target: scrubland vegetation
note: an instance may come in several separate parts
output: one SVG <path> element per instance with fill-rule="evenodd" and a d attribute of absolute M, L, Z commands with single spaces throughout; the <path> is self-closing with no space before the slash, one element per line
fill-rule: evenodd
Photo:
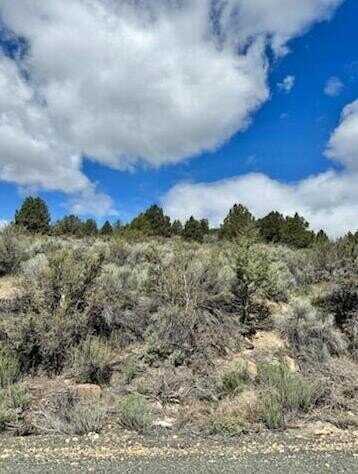
<path fill-rule="evenodd" d="M 210 230 L 207 223 L 191 219 L 189 224 L 172 223 L 157 206 L 125 226 L 106 225 L 105 230 L 91 233 L 57 230 L 64 222 L 50 226 L 49 215 L 44 212 L 40 218 L 20 210 L 16 215 L 14 224 L 1 231 L 0 242 L 0 432 L 20 434 L 55 433 L 83 434 L 114 428 L 149 433 L 161 429 L 208 435 L 233 436 L 248 432 L 271 429 L 283 429 L 314 420 L 328 421 L 341 428 L 358 427 L 358 235 L 350 234 L 332 243 L 322 232 L 315 235 L 301 217 L 285 218 L 273 212 L 266 220 L 256 221 L 243 206 L 235 206 L 219 230 Z"/>

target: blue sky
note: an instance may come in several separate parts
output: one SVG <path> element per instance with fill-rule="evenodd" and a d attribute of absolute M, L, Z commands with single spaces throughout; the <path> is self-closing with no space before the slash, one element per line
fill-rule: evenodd
<path fill-rule="evenodd" d="M 358 98 L 358 2 L 332 0 L 329 9 L 322 14 L 322 0 L 305 0 L 307 10 L 299 22 L 289 11 L 271 13 L 282 17 L 283 23 L 291 21 L 293 28 L 283 31 L 283 25 L 264 25 L 270 35 L 277 36 L 278 48 L 266 38 L 264 57 L 268 65 L 267 73 L 261 60 L 243 50 L 236 54 L 250 62 L 241 81 L 260 72 L 251 85 L 249 106 L 238 111 L 249 95 L 235 90 L 236 84 L 225 79 L 236 72 L 225 70 L 225 62 L 210 82 L 213 51 L 208 52 L 207 70 L 190 70 L 191 62 L 198 57 L 187 54 L 188 48 L 181 36 L 182 24 L 162 8 L 163 24 L 172 26 L 170 37 L 178 51 L 173 58 L 182 57 L 181 47 L 185 53 L 183 68 L 176 70 L 177 64 L 170 66 L 170 74 L 181 74 L 184 67 L 188 78 L 199 83 L 193 100 L 191 84 L 185 92 L 198 112 L 192 117 L 175 95 L 182 92 L 175 82 L 177 76 L 171 78 L 172 90 L 164 82 L 165 94 L 151 103 L 153 90 L 145 91 L 145 85 L 138 83 L 138 93 L 132 73 L 148 74 L 148 81 L 153 81 L 153 69 L 139 59 L 135 64 L 123 61 L 130 74 L 121 70 L 121 56 L 90 56 L 97 47 L 94 43 L 88 52 L 81 46 L 80 53 L 93 81 L 93 89 L 82 86 L 80 97 L 88 93 L 90 101 L 97 92 L 100 98 L 88 107 L 80 103 L 73 91 L 78 92 L 79 74 L 75 65 L 70 73 L 71 51 L 58 64 L 51 48 L 61 46 L 61 26 L 69 28 L 75 25 L 59 15 L 56 9 L 48 11 L 35 0 L 4 0 L 4 7 L 0 7 L 4 27 L 2 34 L 3 58 L 9 54 L 9 44 L 16 49 L 20 37 L 24 37 L 28 47 L 28 57 L 14 54 L 3 65 L 3 87 L 10 83 L 11 74 L 18 74 L 23 83 L 7 95 L 20 94 L 15 106 L 4 91 L 0 99 L 0 117 L 16 121 L 24 108 L 31 118 L 21 123 L 21 137 L 25 146 L 18 151 L 0 130 L 0 219 L 9 220 L 27 193 L 39 194 L 47 200 L 55 219 L 73 211 L 85 215 L 95 215 L 100 222 L 108 218 L 126 221 L 154 202 L 161 203 L 172 216 L 184 219 L 192 214 L 209 218 L 215 226 L 234 202 L 240 199 L 259 216 L 274 207 L 288 213 L 298 210 L 312 221 L 315 228 L 323 227 L 333 235 L 339 235 L 350 228 L 357 230 L 358 197 L 354 189 L 358 158 L 358 144 L 355 109 L 348 114 L 350 123 L 346 122 L 341 112 Z M 261 41 L 262 32 L 252 32 L 252 15 L 259 15 L 260 3 L 253 0 L 246 15 L 231 18 L 231 24 L 223 23 L 239 46 L 249 40 L 240 32 L 247 29 Z M 40 39 L 51 31 L 38 19 L 47 14 L 59 31 L 48 51 Z M 166 52 L 165 35 L 163 39 L 162 52 L 149 48 L 153 62 L 167 61 L 158 70 L 162 78 L 173 52 Z M 91 0 L 95 9 L 88 14 L 88 26 L 83 19 L 83 33 L 92 21 L 102 29 L 101 0 Z M 107 85 L 113 86 L 112 95 L 102 94 L 99 77 L 102 59 L 106 75 L 120 75 Z M 191 134 L 191 128 L 212 114 L 218 125 L 217 138 L 211 122 Z M 160 122 L 162 106 L 164 122 L 170 122 L 168 103 L 171 111 L 186 118 L 172 125 Z M 147 51 L 145 32 L 133 27 L 134 42 L 144 33 L 139 46 Z M 18 11 L 25 5 L 32 10 L 27 24 Z M 110 11 L 121 29 L 120 15 L 129 15 L 128 10 Z M 208 48 L 194 36 L 190 48 Z M 288 76 L 294 78 L 287 90 L 279 86 Z M 81 0 L 75 0 L 74 18 L 83 8 Z M 64 108 L 69 96 L 73 101 L 73 113 Z M 200 6 L 187 17 L 201 19 Z M 302 4 L 297 0 L 290 0 L 298 14 Z M 235 50 L 227 45 L 227 55 L 235 59 Z M 152 113 L 157 121 L 152 129 L 145 121 L 151 120 Z M 130 89 L 127 95 L 139 97 L 129 103 L 125 91 L 127 85 Z M 22 134 L 25 128 L 31 140 L 32 149 Z M 217 95 L 217 102 L 207 99 L 205 93 Z M 122 106 L 126 123 L 120 128 Z M 31 171 L 32 162 L 38 175 L 35 180 Z M 33 122 L 33 116 L 44 113 L 44 117 Z M 330 79 L 333 84 L 329 92 L 326 85 Z M 325 156 L 330 145 L 333 150 L 329 157 Z M 89 136 L 94 123 L 93 142 Z M 327 202 L 321 202 L 323 194 L 327 196 Z M 66 122 L 71 122 L 71 128 L 66 130 Z M 22 98 L 33 93 L 31 100 Z M 17 71 L 10 70 L 12 61 Z M 1 137 L 6 146 L 1 148 Z M 274 9 L 276 0 L 270 0 Z M 238 77 L 237 88 L 242 86 Z M 318 189 L 323 179 L 322 191 Z"/>

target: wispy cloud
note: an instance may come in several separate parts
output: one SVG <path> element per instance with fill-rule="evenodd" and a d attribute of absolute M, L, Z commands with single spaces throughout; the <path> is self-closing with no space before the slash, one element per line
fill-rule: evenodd
<path fill-rule="evenodd" d="M 332 97 L 336 97 L 340 95 L 344 88 L 344 84 L 343 83 L 339 78 L 334 76 L 334 77 L 329 78 L 325 85 L 324 89 L 324 93 L 328 96 Z"/>
<path fill-rule="evenodd" d="M 289 75 L 283 79 L 283 81 L 278 83 L 277 85 L 278 89 L 288 94 L 289 93 L 290 93 L 294 86 L 296 81 L 295 76 L 291 75 Z"/>

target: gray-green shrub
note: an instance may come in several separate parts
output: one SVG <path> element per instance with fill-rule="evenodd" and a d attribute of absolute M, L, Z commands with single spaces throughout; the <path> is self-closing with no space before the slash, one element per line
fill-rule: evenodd
<path fill-rule="evenodd" d="M 241 362 L 230 368 L 225 371 L 222 375 L 221 379 L 222 393 L 225 395 L 235 395 L 241 391 L 245 389 L 250 380 L 247 364 L 245 362 Z"/>
<path fill-rule="evenodd" d="M 285 415 L 299 411 L 308 412 L 317 402 L 321 394 L 321 386 L 306 379 L 302 376 L 293 372 L 283 363 L 265 363 L 258 366 L 258 381 L 261 388 L 261 418 L 268 428 L 279 428 L 285 425 Z"/>
<path fill-rule="evenodd" d="M 0 230 L 0 277 L 16 272 L 19 268 L 21 262 L 24 257 L 24 251 L 23 247 L 20 242 L 20 236 L 10 227 Z"/>
<path fill-rule="evenodd" d="M 347 351 L 347 341 L 343 334 L 339 331 L 335 325 L 334 318 L 328 314 L 325 315 L 312 306 L 308 299 L 300 298 L 296 298 L 290 304 L 287 310 L 276 321 L 277 326 L 289 342 L 296 355 L 306 362 L 326 362 L 331 355 L 340 355 Z"/>
<path fill-rule="evenodd" d="M 5 388 L 0 389 L 0 432 L 5 431 L 8 425 L 15 426 L 19 426 L 23 420 L 23 412 L 29 405 L 31 398 L 25 386 L 21 384 L 13 384 L 15 385 L 10 385 Z"/>
<path fill-rule="evenodd" d="M 118 402 L 118 422 L 122 427 L 126 429 L 140 432 L 144 432 L 148 431 L 152 423 L 152 413 L 148 403 L 145 397 L 139 394 L 130 394 Z"/>
<path fill-rule="evenodd" d="M 77 397 L 69 390 L 66 390 L 61 393 L 56 394 L 47 406 L 34 414 L 34 424 L 36 429 L 41 433 L 69 434 L 72 435 L 84 435 L 90 433 L 99 433 L 103 429 L 108 413 L 108 409 L 104 402 L 99 398 L 95 398 L 86 400 L 82 400 Z"/>
<path fill-rule="evenodd" d="M 20 369 L 19 362 L 16 355 L 12 352 L 10 352 L 7 348 L 0 346 L 0 389 L 15 383 L 19 379 L 20 373 Z"/>
<path fill-rule="evenodd" d="M 89 383 L 103 385 L 109 384 L 113 373 L 113 357 L 110 348 L 106 342 L 98 338 L 90 336 L 77 346 L 72 349 L 69 356 L 68 364 L 77 382 L 82 383 Z"/>

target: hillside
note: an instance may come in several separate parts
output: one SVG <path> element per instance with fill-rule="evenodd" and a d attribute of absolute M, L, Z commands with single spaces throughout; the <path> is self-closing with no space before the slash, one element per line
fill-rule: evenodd
<path fill-rule="evenodd" d="M 34 236 L 9 229 L 0 236 L 0 255 L 2 274 L 0 281 L 0 428 L 4 435 L 57 434 L 80 435 L 114 429 L 134 431 L 147 435 L 168 430 L 186 435 L 233 436 L 269 430 L 295 429 L 356 430 L 358 426 L 358 332 L 357 243 L 352 235 L 338 241 L 300 250 L 278 245 L 251 242 L 246 239 L 199 244 L 178 238 L 146 239 L 130 243 L 119 237 L 84 239 Z"/>

